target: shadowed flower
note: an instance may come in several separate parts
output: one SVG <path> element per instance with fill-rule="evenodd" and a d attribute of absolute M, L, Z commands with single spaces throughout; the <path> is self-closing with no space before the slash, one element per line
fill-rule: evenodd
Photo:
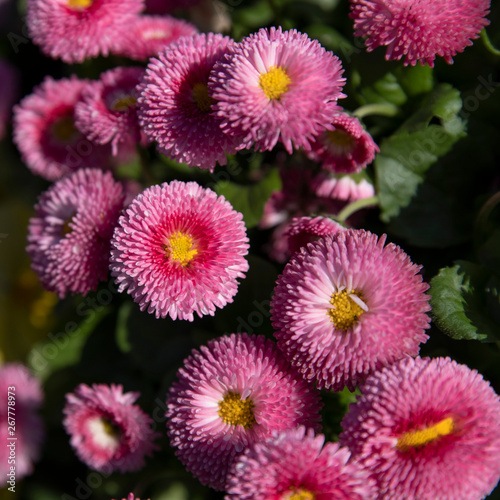
<path fill-rule="evenodd" d="M 136 497 L 135 496 L 133 493 L 130 493 L 127 498 L 128 499 L 123 498 L 122 500 L 141 500 L 140 498 Z"/>
<path fill-rule="evenodd" d="M 219 490 L 225 489 L 227 472 L 237 455 L 253 442 L 261 441 L 271 437 L 272 433 L 303 425 L 316 428 L 319 420 L 320 401 L 317 391 L 293 371 L 272 342 L 263 336 L 249 336 L 245 334 L 233 334 L 210 341 L 198 350 L 193 350 L 178 373 L 178 378 L 171 388 L 168 400 L 167 425 L 172 446 L 176 449 L 176 455 L 189 471 L 203 483 Z"/>
<path fill-rule="evenodd" d="M 244 256 L 248 253 L 248 240 L 241 213 L 235 211 L 223 197 L 218 197 L 212 190 L 203 188 L 194 182 L 174 181 L 146 189 L 130 204 L 120 219 L 112 240 L 111 269 L 121 292 L 127 289 L 141 308 L 162 318 L 167 317 L 192 320 L 194 312 L 200 317 L 208 314 L 213 315 L 217 307 L 223 307 L 232 300 L 237 291 L 237 278 L 243 278 L 249 266 Z"/>
<path fill-rule="evenodd" d="M 350 0 L 351 6 L 350 16 L 354 21 L 355 36 L 366 37 L 365 43 L 369 52 L 380 46 L 387 46 L 386 60 L 399 60 L 405 56 L 404 65 L 428 64 L 432 68 L 436 56 L 443 57 L 448 64 L 453 63 L 453 56 L 464 50 L 466 46 L 473 45 L 471 40 L 478 37 L 480 32 L 489 22 L 486 18 L 489 12 L 490 0 L 474 0 L 465 2 L 461 0 L 443 0 L 439 1 L 429 0 Z"/>
<path fill-rule="evenodd" d="M 333 388 L 336 392 L 346 386 L 351 390 L 371 372 L 404 357 L 418 355 L 420 343 L 428 340 L 424 330 L 429 327 L 427 285 L 418 273 L 420 266 L 415 265 L 401 249 L 392 243 L 385 246 L 385 236 L 378 238 L 375 234 L 362 230 L 347 229 L 309 244 L 293 256 L 278 279 L 271 305 L 272 320 L 278 345 L 289 361 L 307 380 L 316 381 L 319 388 Z"/>
<path fill-rule="evenodd" d="M 123 393 L 123 387 L 119 385 L 94 384 L 90 387 L 84 384 L 80 384 L 73 393 L 66 395 L 67 402 L 64 408 L 65 417 L 63 423 L 68 433 L 71 437 L 71 444 L 80 460 L 95 470 L 109 473 L 113 471 L 127 472 L 140 470 L 144 465 L 146 456 L 150 456 L 153 450 L 157 448 L 153 441 L 159 435 L 151 430 L 152 419 L 142 411 L 138 405 L 133 404 L 140 395 L 135 392 Z"/>
<path fill-rule="evenodd" d="M 459 499 L 478 500 L 485 498 L 494 488 L 500 478 L 500 398 L 478 372 L 447 358 L 416 358 L 404 359 L 372 374 L 361 388 L 361 395 L 342 421 L 341 443 L 349 447 L 354 458 L 376 480 L 380 499 L 455 500 Z"/>

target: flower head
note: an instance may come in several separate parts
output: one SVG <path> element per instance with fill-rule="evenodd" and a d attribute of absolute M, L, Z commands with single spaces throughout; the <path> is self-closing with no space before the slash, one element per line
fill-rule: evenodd
<path fill-rule="evenodd" d="M 380 46 L 387 46 L 386 60 L 399 60 L 405 56 L 404 65 L 428 64 L 433 68 L 436 55 L 442 57 L 449 63 L 453 63 L 453 56 L 464 50 L 466 46 L 472 45 L 471 40 L 477 38 L 483 27 L 490 23 L 486 18 L 489 12 L 490 0 L 474 0 L 466 2 L 459 0 L 444 0 L 438 2 L 431 0 L 400 0 L 396 1 L 386 0 L 351 0 L 351 11 L 350 16 L 354 21 L 355 36 L 366 37 L 367 50 L 370 51 Z"/>
<path fill-rule="evenodd" d="M 85 59 L 102 55 L 107 56 L 120 38 L 125 33 L 128 24 L 144 7 L 144 0 L 29 0 L 27 7 L 27 24 L 34 43 L 40 46 L 44 53 L 54 58 L 60 58 L 67 63 L 83 62 Z"/>
<path fill-rule="evenodd" d="M 82 169 L 58 181 L 41 195 L 35 209 L 35 215 L 29 222 L 27 252 L 31 259 L 32 268 L 37 274 L 42 284 L 47 290 L 57 292 L 62 299 L 68 293 L 79 293 L 84 294 L 96 289 L 99 282 L 105 280 L 108 274 L 110 240 L 120 212 L 123 206 L 124 192 L 122 185 L 114 180 L 110 173 L 95 169 Z"/>
<path fill-rule="evenodd" d="M 424 330 L 429 327 L 427 285 L 418 273 L 421 267 L 413 264 L 405 253 L 394 244 L 385 245 L 385 238 L 362 230 L 348 229 L 310 243 L 293 256 L 278 279 L 271 305 L 272 320 L 278 345 L 289 361 L 308 380 L 315 380 L 318 387 L 339 390 L 346 386 L 352 389 L 371 372 L 404 357 L 418 355 L 420 343 L 428 340 Z"/>
<path fill-rule="evenodd" d="M 284 431 L 266 441 L 253 443 L 245 450 L 233 464 L 229 474 L 226 500 L 267 500 L 271 499 L 298 500 L 312 500 L 318 498 L 341 500 L 369 500 L 375 498 L 374 481 L 355 463 L 349 463 L 350 454 L 347 448 L 340 447 L 338 443 L 326 442 L 322 434 L 315 436 L 311 428 L 307 432 L 304 426 Z"/>
<path fill-rule="evenodd" d="M 245 38 L 229 50 L 227 56 L 214 66 L 209 87 L 212 91 L 218 116 L 222 119 L 222 127 L 227 134 L 241 137 L 247 148 L 254 144 L 258 150 L 271 150 L 280 140 L 291 155 L 294 147 L 308 150 L 313 139 L 331 126 L 332 115 L 338 110 L 337 100 L 344 96 L 341 92 L 345 79 L 341 77 L 343 70 L 338 58 L 323 48 L 317 40 L 310 40 L 308 36 L 295 30 L 282 31 L 281 27 L 262 30 Z"/>
<path fill-rule="evenodd" d="M 134 404 L 140 393 L 133 392 L 123 393 L 123 387 L 119 385 L 94 384 L 90 387 L 81 383 L 74 392 L 66 396 L 67 401 L 64 410 L 65 417 L 63 423 L 68 433 L 71 437 L 71 444 L 80 460 L 95 470 L 109 473 L 113 471 L 127 472 L 139 470 L 145 464 L 145 456 L 149 456 L 156 447 L 153 442 L 158 435 L 151 430 L 152 419 L 142 411 L 138 405 Z"/>
<path fill-rule="evenodd" d="M 222 132 L 219 121 L 213 109 L 213 98 L 207 85 L 210 72 L 216 61 L 221 58 L 233 42 L 229 37 L 211 33 L 203 33 L 189 37 L 183 37 L 171 44 L 155 58 L 150 61 L 141 89 L 142 93 L 139 102 L 139 114 L 145 133 L 152 141 L 156 141 L 159 151 L 177 161 L 213 171 L 217 162 L 222 165 L 227 164 L 226 154 L 234 154 L 240 146 L 240 141 Z"/>
<path fill-rule="evenodd" d="M 302 425 L 317 427 L 320 405 L 317 392 L 292 370 L 271 341 L 262 336 L 249 336 L 245 334 L 233 334 L 210 341 L 208 345 L 192 352 L 178 373 L 178 379 L 172 386 L 168 400 L 167 425 L 171 442 L 179 459 L 202 483 L 217 489 L 224 489 L 228 470 L 235 458 L 251 443 L 267 439 L 275 432 Z"/>
<path fill-rule="evenodd" d="M 369 376 L 361 388 L 362 394 L 342 420 L 341 444 L 349 446 L 355 460 L 376 479 L 380 498 L 417 498 L 421 500 L 454 500 L 458 499 L 479 500 L 486 497 L 493 489 L 500 478 L 500 399 L 489 384 L 475 371 L 448 358 L 405 358 Z"/>
<path fill-rule="evenodd" d="M 244 256 L 248 253 L 248 240 L 241 213 L 235 211 L 223 197 L 218 197 L 212 190 L 203 188 L 194 182 L 173 181 L 145 189 L 129 206 L 121 217 L 112 240 L 111 269 L 121 292 L 127 289 L 142 310 L 146 309 L 157 316 L 192 320 L 195 312 L 200 316 L 214 314 L 216 307 L 223 307 L 232 300 L 237 291 L 238 284 L 237 279 L 243 277 L 249 266 Z"/>

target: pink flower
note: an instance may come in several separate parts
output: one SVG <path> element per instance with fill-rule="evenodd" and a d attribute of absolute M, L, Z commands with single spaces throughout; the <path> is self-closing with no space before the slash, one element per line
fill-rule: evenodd
<path fill-rule="evenodd" d="M 229 474 L 226 500 L 260 500 L 281 499 L 285 500 L 302 499 L 369 500 L 375 498 L 374 480 L 355 463 L 349 463 L 350 454 L 347 448 L 340 447 L 338 443 L 325 442 L 325 435 L 316 435 L 310 428 L 306 434 L 306 429 L 302 426 L 295 429 L 289 429 L 266 441 L 253 443 L 244 451 L 234 463 Z"/>
<path fill-rule="evenodd" d="M 34 43 L 40 46 L 44 53 L 54 58 L 60 58 L 67 63 L 82 62 L 86 59 L 100 55 L 107 56 L 127 29 L 128 24 L 144 7 L 144 0 L 28 0 L 27 9 L 27 24 Z"/>
<path fill-rule="evenodd" d="M 221 165 L 226 165 L 226 154 L 234 154 L 240 146 L 240 141 L 223 133 L 213 108 L 213 99 L 207 85 L 210 72 L 214 64 L 226 51 L 233 42 L 229 37 L 211 33 L 184 37 L 169 45 L 159 54 L 157 59 L 153 58 L 148 66 L 143 84 L 141 88 L 142 92 L 139 102 L 139 116 L 145 132 L 151 141 L 156 141 L 160 152 L 177 161 L 213 171 L 217 162 Z"/>
<path fill-rule="evenodd" d="M 142 309 L 163 318 L 167 317 L 192 320 L 195 312 L 201 317 L 208 314 L 213 315 L 217 307 L 223 307 L 232 300 L 237 291 L 237 278 L 243 278 L 249 266 L 244 256 L 248 253 L 248 240 L 241 213 L 235 211 L 223 197 L 218 197 L 212 190 L 203 188 L 194 182 L 173 181 L 145 189 L 130 205 L 122 216 L 113 236 L 111 258 L 111 270 L 121 292 L 127 290 Z"/>
<path fill-rule="evenodd" d="M 326 130 L 312 145 L 312 150 L 307 156 L 313 160 L 320 162 L 323 169 L 330 172 L 341 173 L 358 173 L 370 163 L 374 160 L 375 154 L 379 149 L 369 133 L 365 131 L 358 119 L 345 113 L 338 113 L 334 115 L 332 123 L 334 130 Z"/>
<path fill-rule="evenodd" d="M 342 421 L 343 432 L 340 436 L 342 444 L 349 446 L 355 460 L 370 473 L 377 482 L 380 499 L 454 500 L 458 499 L 479 500 L 486 497 L 494 488 L 500 478 L 500 398 L 478 372 L 447 358 L 407 358 L 370 375 L 361 389 L 362 394 Z"/>
<path fill-rule="evenodd" d="M 490 0 L 473 0 L 466 2 L 459 0 L 443 0 L 438 2 L 431 0 L 400 0 L 396 1 L 384 0 L 351 0 L 351 11 L 350 16 L 354 21 L 355 36 L 366 37 L 367 50 L 371 51 L 380 46 L 387 46 L 386 60 L 399 60 L 404 56 L 404 64 L 415 66 L 419 61 L 422 65 L 426 63 L 433 68 L 435 56 L 443 57 L 449 64 L 453 63 L 453 56 L 464 50 L 466 46 L 472 45 L 471 40 L 477 38 L 483 27 L 490 23 L 486 18 L 489 12 Z"/>
<path fill-rule="evenodd" d="M 373 185 L 365 179 L 356 179 L 357 176 L 341 175 L 334 175 L 323 173 L 314 177 L 311 182 L 311 189 L 317 196 L 321 198 L 342 200 L 346 202 L 351 202 L 375 196 L 375 190 Z"/>
<path fill-rule="evenodd" d="M 48 77 L 27 96 L 14 108 L 13 125 L 13 139 L 21 154 L 23 160 L 32 172 L 50 181 L 54 181 L 75 170 L 86 167 L 107 168 L 110 154 L 108 149 L 90 142 L 85 137 L 75 126 L 74 114 L 75 106 L 81 96 L 83 90 L 90 85 L 89 80 L 80 80 L 73 76 L 67 79 L 55 80 Z"/>
<path fill-rule="evenodd" d="M 168 400 L 167 425 L 169 435 L 177 456 L 187 469 L 204 484 L 219 490 L 225 489 L 227 471 L 237 456 L 252 443 L 267 439 L 275 432 L 303 425 L 316 427 L 319 420 L 320 401 L 317 392 L 290 368 L 271 340 L 261 336 L 249 336 L 245 334 L 233 334 L 210 341 L 198 350 L 193 350 L 178 373 L 178 377 L 172 386 Z"/>
<path fill-rule="evenodd" d="M 130 493 L 127 498 L 128 499 L 121 499 L 124 500 L 141 500 L 141 499 L 137 497 L 137 498 L 135 497 L 133 493 Z"/>
<path fill-rule="evenodd" d="M 133 404 L 140 395 L 135 392 L 123 393 L 123 387 L 119 385 L 94 384 L 90 387 L 84 384 L 80 384 L 73 393 L 66 395 L 67 402 L 64 408 L 65 417 L 63 423 L 68 433 L 71 437 L 71 444 L 80 460 L 95 470 L 109 473 L 113 471 L 127 472 L 140 470 L 144 465 L 146 456 L 150 456 L 153 450 L 157 448 L 153 441 L 159 436 L 151 430 L 152 419 L 142 411 L 138 405 Z"/>
<path fill-rule="evenodd" d="M 96 169 L 82 169 L 62 179 L 54 184 L 41 195 L 35 208 L 35 215 L 29 222 L 27 252 L 31 259 L 32 268 L 37 274 L 44 288 L 57 293 L 61 299 L 68 293 L 79 293 L 84 294 L 96 289 L 99 282 L 107 279 L 111 236 L 123 204 L 124 192 L 121 184 L 114 181 L 110 173 L 105 173 Z"/>
<path fill-rule="evenodd" d="M 317 40 L 310 40 L 307 35 L 294 30 L 284 31 L 274 28 L 264 29 L 247 37 L 229 49 L 227 56 L 215 65 L 209 85 L 216 103 L 217 114 L 223 120 L 221 125 L 226 134 L 241 137 L 247 148 L 253 145 L 260 151 L 271 150 L 280 140 L 291 155 L 294 147 L 309 150 L 311 142 L 326 129 L 331 129 L 331 121 L 334 114 L 339 108 L 336 101 L 344 96 L 341 92 L 345 79 L 341 77 L 343 70 L 338 58 L 323 48 Z"/>
<path fill-rule="evenodd" d="M 33 473 L 33 464 L 39 459 L 41 448 L 45 435 L 44 423 L 37 412 L 43 401 L 43 395 L 40 382 L 30 372 L 25 366 L 19 363 L 8 363 L 0 366 L 0 394 L 2 394 L 2 404 L 0 410 L 0 437 L 2 444 L 0 448 L 0 487 L 11 486 L 10 481 L 11 466 L 15 466 L 14 479 L 14 488 L 15 482 Z"/>
<path fill-rule="evenodd" d="M 122 55 L 138 61 L 146 61 L 151 57 L 156 56 L 171 43 L 178 40 L 182 36 L 192 36 L 198 33 L 198 29 L 192 24 L 182 19 L 175 18 L 171 16 L 160 16 L 142 15 L 136 17 L 130 24 L 126 33 L 119 41 L 119 46 L 114 50 L 117 54 Z"/>
<path fill-rule="evenodd" d="M 139 67 L 117 67 L 101 74 L 100 80 L 90 85 L 83 91 L 81 100 L 76 106 L 75 111 L 76 125 L 86 136 L 90 140 L 98 144 L 111 144 L 113 156 L 118 154 L 118 145 L 123 143 L 134 146 L 140 141 L 141 133 L 137 116 L 137 104 L 138 92 L 137 87 L 144 73 L 144 69 Z"/>
<path fill-rule="evenodd" d="M 271 305 L 272 320 L 278 345 L 289 362 L 308 380 L 315 380 L 318 388 L 332 388 L 335 392 L 346 386 L 351 390 L 371 372 L 405 357 L 418 355 L 420 343 L 428 340 L 424 330 L 429 327 L 427 285 L 418 273 L 421 267 L 413 264 L 405 253 L 394 244 L 385 245 L 385 236 L 378 238 L 375 234 L 362 230 L 347 229 L 309 244 L 293 256 L 278 279 Z"/>

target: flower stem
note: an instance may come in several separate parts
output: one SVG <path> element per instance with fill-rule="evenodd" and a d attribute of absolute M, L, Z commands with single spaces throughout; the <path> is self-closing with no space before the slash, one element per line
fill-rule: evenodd
<path fill-rule="evenodd" d="M 374 103 L 362 106 L 353 112 L 353 115 L 358 118 L 362 118 L 370 115 L 395 116 L 398 114 L 399 110 L 395 105 L 388 103 Z"/>
<path fill-rule="evenodd" d="M 345 207 L 341 211 L 335 218 L 339 222 L 345 222 L 351 215 L 360 210 L 368 207 L 378 205 L 378 201 L 379 201 L 377 196 L 373 196 L 371 197 L 365 198 L 351 202 Z"/>
<path fill-rule="evenodd" d="M 486 48 L 493 54 L 497 56 L 500 56 L 500 50 L 495 47 L 491 41 L 485 29 L 484 28 L 481 32 L 481 37 Z"/>

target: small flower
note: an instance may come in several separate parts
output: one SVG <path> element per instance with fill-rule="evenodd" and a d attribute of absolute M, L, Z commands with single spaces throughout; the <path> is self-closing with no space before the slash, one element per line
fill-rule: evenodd
<path fill-rule="evenodd" d="M 100 80 L 90 85 L 83 91 L 81 100 L 75 107 L 76 127 L 86 135 L 88 139 L 98 144 L 111 144 L 113 156 L 118 154 L 118 144 L 125 143 L 133 146 L 140 141 L 141 131 L 138 123 L 137 112 L 138 85 L 144 73 L 144 69 L 137 67 L 118 67 L 101 74 Z"/>
<path fill-rule="evenodd" d="M 40 457 L 40 453 L 45 434 L 43 422 L 37 412 L 43 401 L 43 396 L 40 381 L 32 375 L 26 367 L 19 363 L 8 363 L 0 366 L 0 392 L 2 396 L 2 404 L 0 410 L 0 436 L 2 443 L 0 450 L 0 487 L 5 487 L 10 479 L 8 475 L 12 471 L 11 464 L 15 466 L 14 481 L 19 480 L 33 473 L 34 469 L 33 465 Z"/>
<path fill-rule="evenodd" d="M 28 0 L 27 9 L 27 23 L 31 38 L 35 44 L 39 45 L 44 53 L 54 58 L 60 58 L 67 63 L 80 63 L 86 59 L 100 55 L 107 56 L 120 38 L 125 33 L 128 24 L 144 7 L 144 0 Z"/>
<path fill-rule="evenodd" d="M 223 133 L 213 108 L 213 99 L 207 85 L 210 72 L 216 61 L 221 58 L 233 41 L 229 37 L 211 33 L 184 37 L 171 44 L 155 58 L 151 60 L 146 71 L 146 76 L 141 87 L 142 94 L 139 100 L 139 117 L 144 130 L 151 141 L 156 141 L 160 152 L 177 161 L 213 171 L 217 162 L 221 165 L 227 164 L 226 154 L 234 154 L 240 146 L 240 141 Z"/>
<path fill-rule="evenodd" d="M 167 317 L 192 320 L 195 312 L 201 317 L 208 314 L 213 315 L 217 307 L 223 307 L 232 300 L 237 291 L 237 278 L 243 278 L 249 266 L 244 256 L 248 253 L 248 240 L 241 213 L 235 211 L 223 197 L 218 197 L 212 190 L 203 188 L 194 182 L 174 181 L 146 189 L 130 204 L 120 219 L 112 240 L 111 269 L 121 292 L 127 289 L 141 308 L 162 318 Z"/>
<path fill-rule="evenodd" d="M 50 291 L 57 292 L 60 298 L 64 298 L 68 292 L 85 294 L 96 289 L 99 282 L 107 279 L 111 236 L 123 205 L 124 193 L 122 185 L 114 180 L 109 172 L 105 172 L 95 169 L 82 169 L 58 181 L 40 196 L 38 203 L 35 207 L 35 217 L 31 218 L 29 223 L 27 252 L 31 259 L 32 268 L 37 274 L 44 288 Z"/>
<path fill-rule="evenodd" d="M 294 147 L 309 150 L 311 142 L 326 129 L 330 129 L 332 117 L 339 108 L 337 100 L 345 96 L 341 92 L 345 79 L 341 77 L 343 70 L 338 58 L 323 48 L 317 40 L 310 40 L 307 35 L 294 30 L 284 31 L 274 28 L 262 30 L 245 38 L 239 43 L 230 48 L 225 58 L 215 65 L 209 86 L 212 92 L 218 116 L 222 119 L 221 125 L 226 134 L 241 137 L 247 148 L 254 144 L 259 151 L 272 150 L 279 140 L 291 155 Z"/>
<path fill-rule="evenodd" d="M 352 176 L 348 175 L 320 173 L 311 180 L 311 189 L 317 196 L 321 198 L 342 200 L 346 202 L 351 202 L 372 197 L 375 195 L 375 190 L 373 185 L 364 178 L 358 179 L 356 175 Z"/>
<path fill-rule="evenodd" d="M 271 305 L 272 320 L 278 345 L 290 363 L 308 380 L 315 380 L 319 388 L 333 388 L 336 392 L 346 386 L 351 390 L 371 372 L 407 356 L 416 356 L 419 351 L 419 344 L 428 340 L 424 330 L 429 327 L 429 296 L 424 293 L 429 288 L 418 273 L 421 267 L 413 264 L 405 253 L 394 244 L 385 245 L 385 236 L 378 238 L 375 234 L 362 230 L 348 229 L 310 243 L 293 256 L 278 279 Z"/>
<path fill-rule="evenodd" d="M 151 430 L 152 419 L 142 411 L 138 405 L 133 404 L 140 395 L 135 392 L 123 393 L 123 387 L 119 385 L 94 384 L 90 387 L 81 383 L 74 392 L 66 396 L 67 401 L 64 410 L 65 417 L 63 423 L 68 433 L 71 437 L 71 444 L 80 460 L 95 470 L 109 473 L 113 471 L 127 472 L 140 470 L 144 465 L 146 456 L 150 456 L 156 446 L 153 442 L 158 435 Z"/>
<path fill-rule="evenodd" d="M 331 499 L 340 500 L 369 500 L 375 498 L 374 480 L 355 463 L 349 463 L 350 454 L 347 448 L 340 447 L 338 443 L 326 442 L 323 434 L 315 436 L 313 431 L 302 426 L 295 429 L 286 430 L 266 441 L 253 443 L 245 450 L 233 464 L 229 475 L 226 500 L 267 500 L 272 499 L 295 500 Z"/>
<path fill-rule="evenodd" d="M 459 0 L 442 0 L 438 2 L 431 0 L 400 0 L 396 2 L 389 0 L 351 0 L 351 11 L 350 16 L 354 21 L 355 36 L 366 37 L 365 43 L 369 52 L 380 46 L 387 46 L 385 60 L 399 60 L 405 56 L 404 65 L 428 64 L 432 68 L 436 56 L 443 57 L 447 63 L 452 64 L 454 56 L 472 44 L 471 40 L 477 38 L 480 32 L 489 22 L 486 18 L 489 12 L 490 0 L 474 0 L 466 2 Z"/>
<path fill-rule="evenodd" d="M 179 371 L 168 398 L 167 425 L 169 435 L 177 456 L 189 471 L 203 483 L 219 490 L 225 489 L 227 470 L 240 452 L 251 444 L 271 437 L 272 433 L 303 425 L 317 428 L 320 406 L 318 393 L 290 368 L 271 340 L 261 336 L 249 336 L 245 334 L 234 334 L 210 341 L 207 346 L 193 351 Z"/>
<path fill-rule="evenodd" d="M 416 358 L 404 359 L 369 376 L 361 389 L 362 394 L 342 420 L 341 444 L 349 446 L 354 459 L 376 480 L 380 499 L 455 500 L 459 499 L 478 500 L 485 498 L 495 487 L 500 478 L 500 398 L 478 372 L 447 358 Z"/>

